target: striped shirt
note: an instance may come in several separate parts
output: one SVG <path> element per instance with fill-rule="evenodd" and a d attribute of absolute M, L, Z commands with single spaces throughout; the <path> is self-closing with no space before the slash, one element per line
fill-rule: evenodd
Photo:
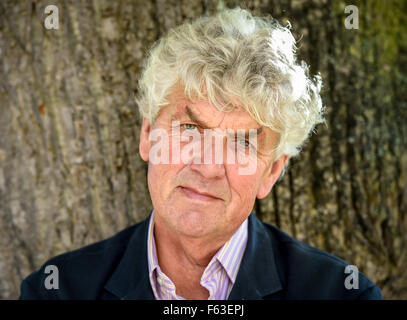
<path fill-rule="evenodd" d="M 209 294 L 208 300 L 226 300 L 228 297 L 235 282 L 236 278 L 247 242 L 248 232 L 248 220 L 246 219 L 232 236 L 218 251 L 213 257 L 206 268 L 201 278 L 200 284 L 208 290 Z M 154 226 L 154 210 L 150 218 L 148 236 L 148 261 L 150 281 L 156 300 L 186 300 L 176 293 L 176 287 L 169 277 L 164 274 L 158 264 L 154 234 L 153 230 Z"/>

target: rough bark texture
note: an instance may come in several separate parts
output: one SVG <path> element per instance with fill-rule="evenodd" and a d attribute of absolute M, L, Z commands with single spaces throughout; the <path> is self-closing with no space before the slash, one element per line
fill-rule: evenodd
<path fill-rule="evenodd" d="M 321 72 L 324 82 L 323 98 L 326 108 L 327 125 L 319 126 L 317 132 L 305 146 L 299 158 L 292 160 L 288 171 L 266 199 L 256 202 L 255 209 L 258 216 L 267 222 L 273 223 L 298 239 L 337 255 L 358 267 L 380 286 L 385 298 L 407 298 L 407 160 L 406 31 L 406 4 L 401 1 L 354 1 L 359 9 L 359 30 L 348 30 L 344 27 L 345 1 L 255 1 L 182 0 L 59 1 L 59 30 L 44 29 L 44 8 L 53 1 L 0 1 L 0 98 L 0 298 L 18 298 L 20 281 L 52 256 L 108 237 L 147 216 L 152 208 L 146 184 L 146 166 L 138 155 L 139 116 L 133 97 L 137 79 L 148 47 L 170 28 L 186 20 L 227 7 L 243 6 L 262 14 L 271 14 L 285 24 L 289 19 L 296 39 L 300 39 L 298 54 L 311 65 L 311 73 Z"/>

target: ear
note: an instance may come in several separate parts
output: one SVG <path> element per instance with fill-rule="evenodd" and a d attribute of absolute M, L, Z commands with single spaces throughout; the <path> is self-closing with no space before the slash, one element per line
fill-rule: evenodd
<path fill-rule="evenodd" d="M 262 199 L 266 197 L 279 177 L 285 165 L 289 158 L 289 156 L 287 155 L 282 155 L 279 159 L 275 160 L 272 164 L 272 166 L 270 171 L 263 179 L 263 181 L 258 191 L 257 196 L 258 199 Z"/>
<path fill-rule="evenodd" d="M 145 118 L 143 118 L 140 134 L 139 151 L 141 158 L 148 163 L 149 159 L 150 145 L 149 136 L 151 128 L 150 121 Z"/>

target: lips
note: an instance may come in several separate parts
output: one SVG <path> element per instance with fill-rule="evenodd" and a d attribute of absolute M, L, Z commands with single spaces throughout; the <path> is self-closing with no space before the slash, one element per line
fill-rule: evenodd
<path fill-rule="evenodd" d="M 198 200 L 208 201 L 213 200 L 219 200 L 220 198 L 208 192 L 195 189 L 195 188 L 183 186 L 180 186 L 181 190 L 185 193 L 184 194 L 190 198 Z"/>

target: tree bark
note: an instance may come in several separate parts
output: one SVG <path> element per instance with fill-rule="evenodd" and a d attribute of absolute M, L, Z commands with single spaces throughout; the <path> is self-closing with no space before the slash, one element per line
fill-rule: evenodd
<path fill-rule="evenodd" d="M 294 34 L 299 41 L 298 56 L 309 63 L 311 74 L 319 72 L 324 80 L 323 100 L 326 108 L 327 126 L 320 125 L 298 158 L 292 159 L 288 171 L 266 199 L 255 202 L 255 212 L 262 220 L 274 224 L 300 240 L 332 253 L 355 265 L 381 287 L 384 298 L 407 298 L 407 256 L 406 252 L 407 236 L 407 124 L 406 68 L 407 64 L 406 3 L 394 0 L 383 5 L 377 0 L 367 2 L 355 1 L 359 11 L 359 30 L 344 28 L 345 2 L 293 0 L 218 1 L 214 0 L 56 1 L 59 12 L 59 30 L 47 30 L 44 26 L 46 1 L 7 1 L 0 2 L 0 73 L 0 298 L 18 298 L 21 280 L 53 256 L 107 238 L 120 230 L 145 218 L 152 210 L 146 180 L 147 167 L 138 154 L 140 119 L 134 97 L 138 76 L 149 47 L 171 27 L 204 14 L 239 5 L 260 14 L 270 14 L 284 24 L 289 20 Z"/>

